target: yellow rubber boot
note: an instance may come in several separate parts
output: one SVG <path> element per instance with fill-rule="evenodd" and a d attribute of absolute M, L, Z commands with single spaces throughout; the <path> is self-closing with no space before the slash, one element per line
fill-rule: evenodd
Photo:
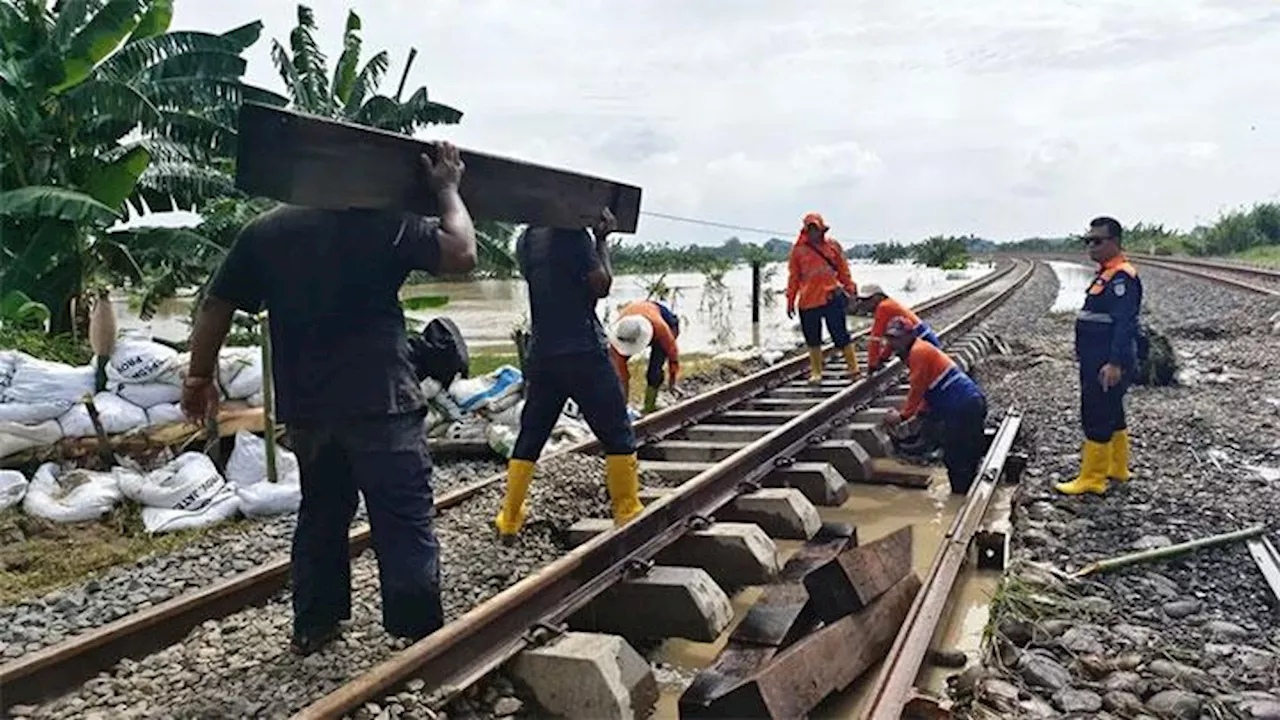
<path fill-rule="evenodd" d="M 634 453 L 627 455 L 606 455 L 606 485 L 610 497 L 615 526 L 622 526 L 641 513 L 644 508 L 638 497 L 639 484 L 638 475 L 638 463 L 636 455 Z"/>
<path fill-rule="evenodd" d="M 643 405 L 642 413 L 646 414 L 656 411 L 656 404 L 660 388 L 648 386 L 645 391 L 644 405 Z"/>
<path fill-rule="evenodd" d="M 808 348 L 810 367 L 809 383 L 815 385 L 821 383 L 824 360 L 824 356 L 821 348 Z"/>
<path fill-rule="evenodd" d="M 506 538 L 512 537 L 518 533 L 524 522 L 526 515 L 525 499 L 535 471 L 535 463 L 527 460 L 510 459 L 508 466 L 506 488 L 501 507 L 495 519 L 495 524 L 500 535 Z"/>
<path fill-rule="evenodd" d="M 851 379 L 856 379 L 862 374 L 858 362 L 854 346 L 851 344 L 846 346 L 842 349 L 842 353 L 848 367 Z"/>
<path fill-rule="evenodd" d="M 1127 428 L 1114 432 L 1110 444 L 1110 452 L 1108 478 L 1120 482 L 1126 482 L 1130 480 L 1131 474 L 1129 467 L 1130 457 L 1130 440 Z"/>
<path fill-rule="evenodd" d="M 1107 474 L 1110 458 L 1110 444 L 1086 440 L 1083 444 L 1080 474 L 1073 480 L 1055 485 L 1055 490 L 1068 495 L 1077 495 L 1087 493 L 1104 494 L 1109 486 Z"/>

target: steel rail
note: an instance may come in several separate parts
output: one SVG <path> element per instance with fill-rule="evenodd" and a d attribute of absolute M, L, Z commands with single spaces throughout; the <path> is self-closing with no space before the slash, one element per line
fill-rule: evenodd
<path fill-rule="evenodd" d="M 34 703 L 77 686 L 123 658 L 145 654 L 179 641 L 198 624 L 265 602 L 289 585 L 290 559 L 284 556 L 200 589 L 182 595 L 0 665 L 0 713 L 13 705 Z M 801 355 L 647 416 L 635 422 L 636 435 L 645 445 L 769 390 L 806 371 L 808 358 Z M 1012 262 L 949 292 L 922 303 L 914 309 L 923 314 L 950 306 L 1007 276 L 1018 264 Z M 467 484 L 441 496 L 435 503 L 439 511 L 459 505 L 486 488 L 506 480 L 503 472 Z M 349 534 L 350 556 L 355 557 L 371 546 L 370 528 L 364 524 Z M 594 452 L 599 445 L 593 440 L 566 448 L 562 453 Z M 859 339 L 868 333 L 864 329 L 852 336 Z"/>
<path fill-rule="evenodd" d="M 883 371 L 845 388 L 682 484 L 676 492 L 648 506 L 642 514 L 624 526 L 598 536 L 473 609 L 451 623 L 302 710 L 295 718 L 338 718 L 414 678 L 425 681 L 427 694 L 442 700 L 475 683 L 533 643 L 532 628 L 558 627 L 595 597 L 683 535 L 702 518 L 709 517 L 743 491 L 753 487 L 774 469 L 776 461 L 799 452 L 827 429 L 831 422 L 873 399 L 897 383 L 904 365 L 895 357 Z M 970 330 L 1032 276 L 1035 264 L 1028 262 L 1022 274 L 1007 287 L 939 333 L 941 337 L 953 338 Z"/>
<path fill-rule="evenodd" d="M 1229 276 L 1192 267 L 1180 261 L 1173 262 L 1163 259 L 1146 258 L 1141 261 L 1142 264 L 1165 269 L 1239 288 L 1259 294 L 1275 297 L 1280 295 L 1280 289 L 1267 287 Z M 1235 271 L 1235 268 L 1218 268 L 1227 271 Z"/>
<path fill-rule="evenodd" d="M 1128 257 L 1146 262 L 1154 261 L 1159 262 L 1171 262 L 1186 265 L 1192 265 L 1210 269 L 1216 269 L 1268 278 L 1280 281 L 1280 268 L 1268 267 L 1263 266 L 1219 260 L 1213 260 L 1184 256 L 1167 256 L 1136 253 L 1130 253 Z"/>
<path fill-rule="evenodd" d="M 871 693 L 869 704 L 862 716 L 863 720 L 898 720 L 911 696 L 920 670 L 974 536 L 986 513 L 1002 476 L 1005 462 L 1020 430 L 1022 417 L 1020 412 L 1011 408 L 1007 413 L 985 457 L 976 481 L 968 492 L 965 503 L 955 517 L 934 558 L 925 583 L 916 597 L 882 667 Z"/>
<path fill-rule="evenodd" d="M 1257 537 L 1248 539 L 1246 543 L 1249 551 L 1275 597 L 1280 601 L 1280 554 L 1266 535 L 1261 535 Z"/>

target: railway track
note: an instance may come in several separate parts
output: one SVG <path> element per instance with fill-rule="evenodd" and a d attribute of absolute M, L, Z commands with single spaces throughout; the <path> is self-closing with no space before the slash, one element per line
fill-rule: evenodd
<path fill-rule="evenodd" d="M 1280 270 L 1276 269 L 1225 262 L 1186 257 L 1156 256 L 1137 254 L 1130 256 L 1140 265 L 1146 265 L 1174 271 L 1267 296 L 1275 297 L 1280 296 Z"/>
<path fill-rule="evenodd" d="M 533 642 L 529 628 L 554 627 L 692 529 L 734 503 L 747 483 L 790 482 L 815 471 L 790 464 L 798 457 L 839 453 L 829 448 L 812 449 L 815 439 L 827 437 L 833 424 L 851 417 L 896 384 L 901 368 L 897 360 L 873 377 L 852 385 L 842 378 L 843 368 L 833 362 L 822 385 L 814 389 L 801 382 L 808 363 L 799 355 L 760 372 L 644 418 L 636 424 L 645 471 L 674 479 L 679 489 L 653 502 L 643 516 L 621 530 L 601 535 L 478 606 L 444 628 L 302 710 L 301 717 L 336 717 L 387 693 L 409 678 L 417 678 L 443 702 L 453 693 L 479 680 Z M 288 585 L 288 560 L 281 559 L 194 593 L 187 594 L 0 666 L 0 712 L 18 704 L 36 703 L 68 691 L 123 658 L 144 656 L 178 641 L 197 625 L 270 600 Z M 946 341 L 957 340 L 1029 278 L 1034 264 L 1015 260 L 986 276 L 917 308 L 936 325 L 966 302 L 979 302 L 941 330 Z M 499 474 L 461 487 L 437 499 L 442 512 L 458 506 L 503 482 Z M 825 497 L 822 483 L 809 483 L 808 497 L 824 503 L 839 499 L 839 486 Z M 368 528 L 359 528 L 350 535 L 352 556 L 369 547 Z M 567 452 L 599 453 L 595 443 L 585 443 Z M 977 344 L 971 344 L 965 358 L 977 358 Z"/>

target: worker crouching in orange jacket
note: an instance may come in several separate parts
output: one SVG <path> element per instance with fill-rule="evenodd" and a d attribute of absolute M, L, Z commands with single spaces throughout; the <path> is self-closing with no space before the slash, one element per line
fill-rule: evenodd
<path fill-rule="evenodd" d="M 857 294 L 841 246 L 827 235 L 828 228 L 820 213 L 808 213 L 803 220 L 803 227 L 790 253 L 788 286 L 786 293 L 788 318 L 794 317 L 798 308 L 802 330 L 810 359 L 810 383 L 816 384 L 821 381 L 823 365 L 822 326 L 824 322 L 835 346 L 841 351 L 848 366 L 851 377 L 858 378 L 860 371 L 848 329 L 846 313 L 851 299 Z"/>
<path fill-rule="evenodd" d="M 670 385 L 674 388 L 679 375 L 679 352 L 676 340 L 680 331 L 678 318 L 672 310 L 660 301 L 644 300 L 630 303 L 622 309 L 619 319 L 610 331 L 609 338 L 611 359 L 621 384 L 624 397 L 630 398 L 630 380 L 628 359 L 649 347 L 650 351 L 646 379 L 646 389 L 643 412 L 647 414 L 655 410 L 658 393 L 663 381 L 663 364 L 667 365 Z"/>

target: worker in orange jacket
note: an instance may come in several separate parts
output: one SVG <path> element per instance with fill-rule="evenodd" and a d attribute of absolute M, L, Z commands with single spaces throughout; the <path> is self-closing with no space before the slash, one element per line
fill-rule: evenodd
<path fill-rule="evenodd" d="M 824 321 L 834 344 L 842 353 L 852 377 L 856 378 L 860 373 L 847 325 L 846 314 L 851 300 L 857 292 L 840 244 L 826 234 L 829 229 L 821 215 L 815 212 L 804 216 L 801 231 L 790 253 L 788 286 L 786 291 L 787 315 L 791 319 L 799 308 L 801 326 L 810 359 L 810 383 L 816 384 L 821 381 L 823 365 L 822 326 Z"/>
<path fill-rule="evenodd" d="M 885 336 L 896 354 L 904 360 L 908 368 L 910 387 L 907 399 L 900 410 L 891 410 L 883 421 L 891 428 L 924 412 L 942 427 L 943 459 L 953 493 L 967 493 L 975 478 L 985 451 L 984 425 L 987 413 L 986 397 L 976 383 L 942 350 L 920 339 L 904 318 L 893 318 L 886 327 Z"/>
<path fill-rule="evenodd" d="M 677 339 L 680 331 L 678 318 L 672 310 L 662 302 L 654 300 L 643 300 L 630 303 L 623 308 L 609 335 L 611 359 L 622 386 L 624 397 L 630 398 L 629 358 L 642 352 L 646 347 L 650 348 L 643 413 L 655 411 L 658 393 L 663 381 L 663 365 L 666 363 L 670 385 L 674 387 L 678 379 L 679 369 L 679 354 Z"/>
<path fill-rule="evenodd" d="M 858 297 L 857 311 L 861 313 L 871 313 L 873 317 L 867 350 L 867 363 L 869 372 L 873 372 L 892 356 L 892 347 L 884 340 L 884 334 L 890 322 L 895 318 L 901 318 L 916 332 L 917 336 L 936 347 L 941 347 L 940 341 L 929 325 L 918 317 L 912 310 L 893 298 L 889 297 L 878 284 L 867 284 L 861 288 Z"/>

